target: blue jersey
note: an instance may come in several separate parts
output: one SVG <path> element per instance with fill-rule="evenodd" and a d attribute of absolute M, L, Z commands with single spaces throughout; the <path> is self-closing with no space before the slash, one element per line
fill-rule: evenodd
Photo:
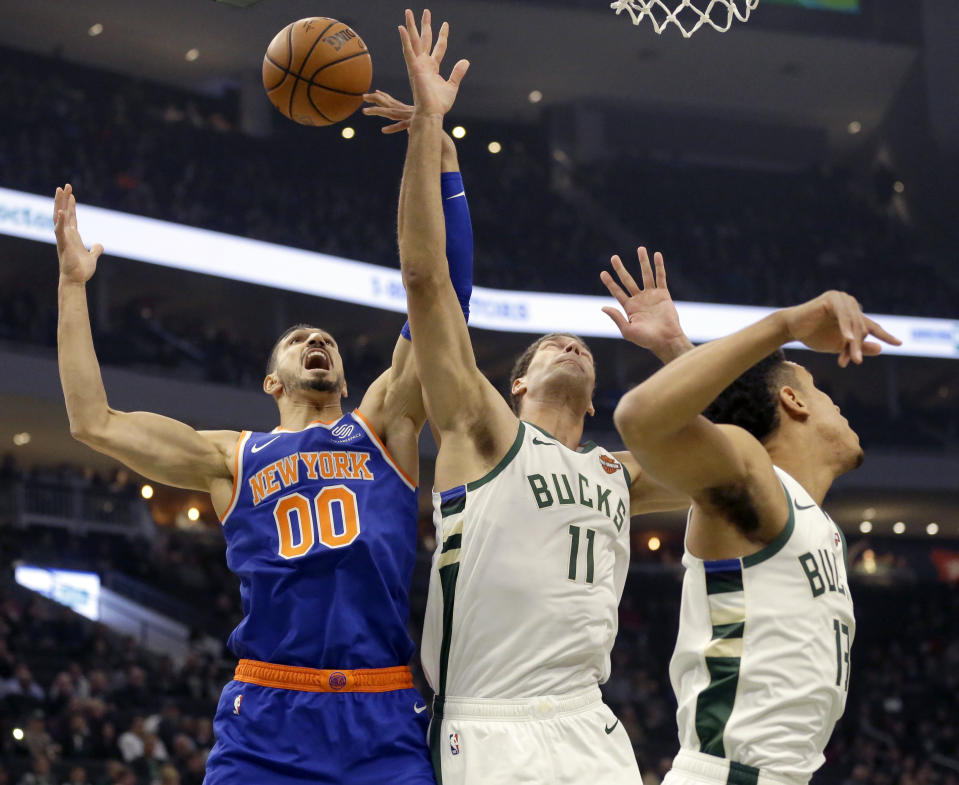
<path fill-rule="evenodd" d="M 314 422 L 300 432 L 278 428 L 269 433 L 243 432 L 238 442 L 233 498 L 222 519 L 229 568 L 240 578 L 244 617 L 227 642 L 236 657 L 321 669 L 364 669 L 406 665 L 415 650 L 406 628 L 410 587 L 417 545 L 417 504 L 415 483 L 403 473 L 363 416 L 356 410 L 333 423 Z"/>

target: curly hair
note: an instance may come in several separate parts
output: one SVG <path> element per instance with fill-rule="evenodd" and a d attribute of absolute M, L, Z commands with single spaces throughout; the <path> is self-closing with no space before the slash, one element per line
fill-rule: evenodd
<path fill-rule="evenodd" d="M 786 384 L 798 384 L 798 378 L 780 349 L 754 365 L 727 387 L 704 411 L 704 415 L 714 423 L 730 424 L 742 427 L 763 443 L 778 427 L 780 422 L 778 398 L 780 389 Z"/>
<path fill-rule="evenodd" d="M 557 332 L 542 336 L 535 341 L 517 358 L 510 375 L 508 392 L 510 404 L 514 412 L 518 415 L 520 410 L 521 398 L 513 394 L 512 390 L 515 380 L 525 375 L 534 356 L 539 348 L 544 342 L 561 337 L 572 338 L 584 346 L 587 346 L 581 337 L 571 333 Z"/>

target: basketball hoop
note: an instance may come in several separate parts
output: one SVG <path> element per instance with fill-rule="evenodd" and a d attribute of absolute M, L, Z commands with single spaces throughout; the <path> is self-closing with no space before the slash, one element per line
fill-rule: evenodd
<path fill-rule="evenodd" d="M 634 24 L 637 25 L 648 16 L 656 33 L 660 35 L 670 23 L 675 24 L 680 30 L 684 38 L 688 38 L 706 23 L 721 33 L 729 30 L 735 18 L 744 23 L 748 20 L 750 12 L 757 7 L 759 0 L 667 0 L 616 0 L 610 4 L 617 15 L 625 11 L 630 15 Z M 688 29 L 684 22 L 692 23 Z M 705 8 L 697 7 L 696 2 Z"/>

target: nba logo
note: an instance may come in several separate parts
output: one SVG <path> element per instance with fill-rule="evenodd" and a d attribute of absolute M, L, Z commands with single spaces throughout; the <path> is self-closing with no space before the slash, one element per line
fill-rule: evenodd
<path fill-rule="evenodd" d="M 834 546 L 838 548 L 841 544 L 841 540 L 840 536 L 838 532 L 834 532 Z"/>
<path fill-rule="evenodd" d="M 240 715 L 240 709 L 243 697 L 243 695 L 241 694 L 236 696 L 233 703 L 233 711 L 234 715 Z"/>
<path fill-rule="evenodd" d="M 459 738 L 458 733 L 452 733 L 449 735 L 449 739 L 451 754 L 456 755 L 460 754 Z"/>

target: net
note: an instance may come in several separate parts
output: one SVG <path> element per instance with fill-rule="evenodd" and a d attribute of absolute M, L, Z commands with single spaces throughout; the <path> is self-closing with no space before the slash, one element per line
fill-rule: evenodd
<path fill-rule="evenodd" d="M 615 0 L 610 6 L 618 15 L 625 11 L 631 16 L 634 24 L 638 25 L 648 16 L 657 34 L 661 34 L 669 24 L 675 24 L 680 30 L 685 38 L 689 37 L 705 24 L 720 32 L 727 32 L 735 19 L 745 23 L 748 19 L 751 11 L 757 7 L 759 0 Z"/>

